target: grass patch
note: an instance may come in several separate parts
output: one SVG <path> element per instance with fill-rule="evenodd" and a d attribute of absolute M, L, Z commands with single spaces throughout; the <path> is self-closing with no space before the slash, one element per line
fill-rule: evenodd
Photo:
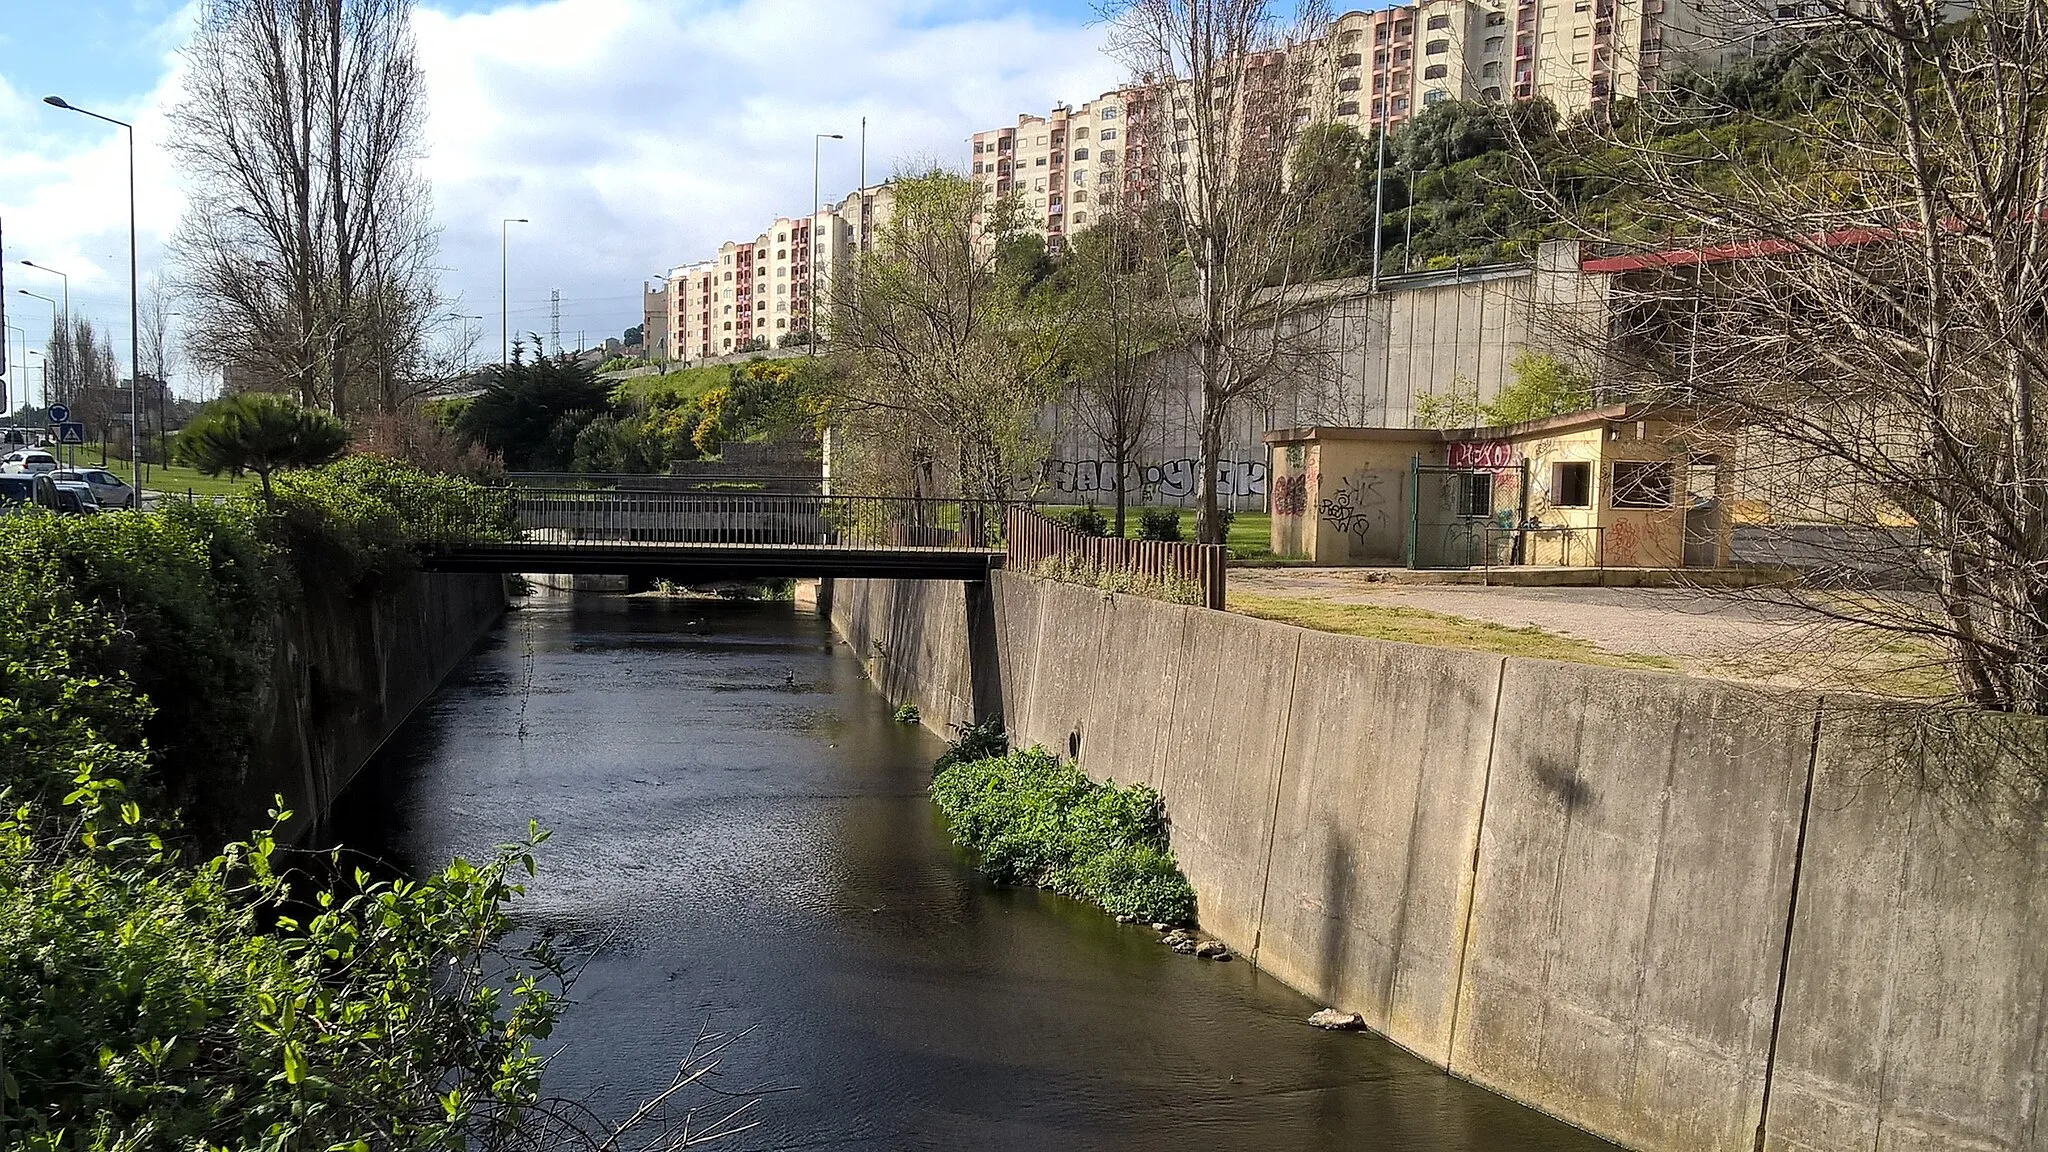
<path fill-rule="evenodd" d="M 255 489 L 256 481 L 252 475 L 237 479 L 227 475 L 216 477 L 206 475 L 192 468 L 180 465 L 149 465 L 144 467 L 147 474 L 140 486 L 143 490 L 163 492 L 181 496 L 189 493 L 196 496 L 231 495 Z M 131 467 L 128 461 L 110 460 L 105 466 L 107 471 L 132 484 Z"/>
<path fill-rule="evenodd" d="M 1149 922 L 1182 923 L 1192 920 L 1196 897 L 1168 847 L 1160 798 L 1149 786 L 1098 783 L 1043 750 L 1035 748 L 972 759 L 956 751 L 943 758 L 931 784 L 932 798 L 948 818 L 955 843 L 975 851 L 981 872 L 1000 883 L 1033 885 L 1092 902 L 1111 913 Z M 984 742 L 975 751 L 995 751 Z"/>
<path fill-rule="evenodd" d="M 1270 549 L 1270 513 L 1237 512 L 1227 528 L 1225 542 L 1234 560 L 1271 562 L 1277 559 Z M 1150 506 L 1131 505 L 1127 507 L 1125 537 L 1134 539 L 1139 537 L 1139 525 L 1142 515 Z M 1173 509 L 1179 514 L 1181 538 L 1190 542 L 1195 540 L 1195 512 L 1191 509 Z M 1084 505 L 1040 505 L 1037 510 L 1048 518 L 1063 520 L 1067 513 Z M 1095 505 L 1108 520 L 1113 520 L 1113 505 Z"/>
<path fill-rule="evenodd" d="M 1401 607 L 1336 603 L 1322 600 L 1284 598 L 1233 592 L 1228 595 L 1228 609 L 1241 614 L 1328 632 L 1385 640 L 1502 654 L 1627 668 L 1674 671 L 1681 667 L 1669 658 L 1608 652 L 1586 642 L 1533 627 L 1516 628 L 1423 610 Z"/>

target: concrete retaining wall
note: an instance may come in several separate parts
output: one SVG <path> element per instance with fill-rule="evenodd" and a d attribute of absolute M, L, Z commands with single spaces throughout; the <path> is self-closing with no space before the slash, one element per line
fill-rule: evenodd
<path fill-rule="evenodd" d="M 1961 805 L 1903 783 L 1900 765 L 1922 754 L 1887 734 L 1881 715 L 1708 681 L 1368 641 L 1003 574 L 996 578 L 990 619 L 968 627 L 971 595 L 958 585 L 840 582 L 832 618 L 856 647 L 886 638 L 871 671 L 893 699 L 914 699 L 937 728 L 1001 708 L 1015 737 L 1075 756 L 1094 776 L 1150 782 L 1165 796 L 1176 853 L 1198 892 L 1202 925 L 1309 996 L 1363 1014 L 1372 1028 L 1448 1070 L 1631 1147 L 1659 1152 L 2047 1148 L 2048 905 L 2031 898 L 2048 878 L 2040 812 L 2011 792 Z M 2013 748 L 2044 746 L 2035 726 Z"/>
<path fill-rule="evenodd" d="M 273 657 L 272 694 L 261 711 L 265 723 L 257 735 L 258 754 L 237 809 L 224 814 L 216 833 L 235 837 L 266 824 L 273 796 L 282 795 L 295 816 L 285 833 L 300 842 L 316 837 L 333 801 L 403 721 L 428 698 L 504 612 L 506 603 L 502 577 L 495 574 L 410 573 L 369 592 L 355 594 L 319 587 L 308 588 L 302 610 L 279 621 Z"/>

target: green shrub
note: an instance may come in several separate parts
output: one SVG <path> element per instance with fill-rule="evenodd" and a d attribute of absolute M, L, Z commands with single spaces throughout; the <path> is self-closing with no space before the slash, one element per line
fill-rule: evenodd
<path fill-rule="evenodd" d="M 899 724 L 915 725 L 921 723 L 921 712 L 914 704 L 904 704 L 896 709 L 894 716 L 895 722 Z"/>
<path fill-rule="evenodd" d="M 1113 914 L 1154 922 L 1180 923 L 1192 919 L 1196 898 L 1168 848 L 1160 797 L 1148 786 L 1093 782 L 1075 766 L 1062 763 L 1042 749 L 1032 748 L 992 758 L 954 759 L 935 774 L 931 795 L 950 821 L 955 842 L 977 852 L 981 870 L 997 882 L 1034 885 L 1094 902 Z"/>
<path fill-rule="evenodd" d="M 1073 509 L 1065 515 L 1064 522 L 1070 529 L 1080 534 L 1093 537 L 1105 537 L 1108 533 L 1109 527 L 1107 519 L 1100 510 L 1091 505 Z"/>
<path fill-rule="evenodd" d="M 1139 539 L 1176 542 L 1182 540 L 1181 517 L 1178 509 L 1173 508 L 1145 509 L 1140 516 Z"/>
<path fill-rule="evenodd" d="M 26 1152 L 404 1148 L 432 1152 L 517 1143 L 515 1125 L 535 1113 L 544 1054 L 567 975 L 543 937 L 526 947 L 500 947 L 540 835 L 421 880 L 381 881 L 339 867 L 339 856 L 288 862 L 269 831 L 223 849 L 190 850 L 195 830 L 168 813 L 173 801 L 202 818 L 238 799 L 269 671 L 273 621 L 288 599 L 305 594 L 293 573 L 337 580 L 288 550 L 318 540 L 339 551 L 413 544 L 434 499 L 403 466 L 342 465 L 324 475 L 290 476 L 277 514 L 251 499 L 222 506 L 169 503 L 158 513 L 66 518 L 30 514 L 0 519 L 0 1144 Z"/>

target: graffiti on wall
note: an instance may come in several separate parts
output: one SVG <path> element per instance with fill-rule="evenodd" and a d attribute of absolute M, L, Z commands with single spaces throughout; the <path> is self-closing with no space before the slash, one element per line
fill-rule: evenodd
<path fill-rule="evenodd" d="M 1307 506 L 1308 476 L 1305 474 L 1275 478 L 1272 482 L 1272 515 L 1285 517 L 1299 517 L 1305 513 Z"/>
<path fill-rule="evenodd" d="M 1361 541 L 1370 533 L 1390 526 L 1389 499 L 1385 489 L 1386 476 L 1375 473 L 1365 473 L 1342 478 L 1331 497 L 1318 503 L 1317 514 L 1320 521 L 1335 531 L 1351 535 Z"/>
<path fill-rule="evenodd" d="M 1156 462 L 1126 464 L 1124 490 L 1143 499 L 1164 498 L 1177 500 L 1195 495 L 1200 462 L 1196 458 L 1186 457 Z M 1048 483 L 1055 492 L 1079 495 L 1116 492 L 1117 472 L 1114 460 L 1052 460 L 1045 466 Z M 1268 489 L 1268 468 L 1266 462 L 1225 460 L 1218 461 L 1217 492 L 1224 497 L 1265 495 Z"/>

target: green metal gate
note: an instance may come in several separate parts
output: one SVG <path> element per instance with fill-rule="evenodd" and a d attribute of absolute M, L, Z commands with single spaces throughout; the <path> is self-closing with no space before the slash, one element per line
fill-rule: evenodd
<path fill-rule="evenodd" d="M 1515 530 L 1527 517 L 1528 480 L 1526 460 L 1506 468 L 1478 470 L 1423 464 L 1418 457 L 1411 461 L 1409 498 L 1410 521 L 1407 542 L 1407 566 L 1420 569 L 1457 569 L 1518 564 L 1523 559 L 1515 554 L 1521 537 Z"/>

